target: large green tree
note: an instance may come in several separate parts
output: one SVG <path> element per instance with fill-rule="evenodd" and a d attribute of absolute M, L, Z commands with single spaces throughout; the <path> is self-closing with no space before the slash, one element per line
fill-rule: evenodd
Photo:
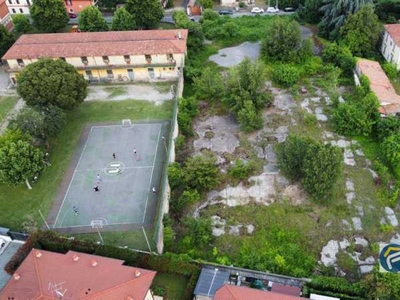
<path fill-rule="evenodd" d="M 106 31 L 108 30 L 108 26 L 100 11 L 97 7 L 93 6 L 86 6 L 81 12 L 79 16 L 79 26 L 80 30 L 87 32 L 97 32 Z"/>
<path fill-rule="evenodd" d="M 56 32 L 60 29 L 65 27 L 68 24 L 69 18 L 62 0 L 35 0 L 32 5 L 30 9 L 30 14 L 34 22 L 34 25 L 40 30 L 46 32 Z"/>
<path fill-rule="evenodd" d="M 55 60 L 51 59 L 41 59 L 36 62 L 30 64 L 23 69 L 18 78 L 17 92 L 26 102 L 30 106 L 48 106 L 53 105 L 63 109 L 70 109 L 74 108 L 84 101 L 87 95 L 87 83 L 83 76 L 78 73 L 73 66 L 60 59 Z"/>
<path fill-rule="evenodd" d="M 273 21 L 266 34 L 264 39 L 262 41 L 262 52 L 269 60 L 282 61 L 286 62 L 297 61 L 306 58 L 299 54 L 304 52 L 301 50 L 303 46 L 300 26 L 299 23 L 294 20 L 286 19 L 278 17 Z"/>
<path fill-rule="evenodd" d="M 8 50 L 13 44 L 15 40 L 13 34 L 9 32 L 8 31 L 4 25 L 0 24 L 0 57 L 2 57 Z"/>
<path fill-rule="evenodd" d="M 14 26 L 13 33 L 18 37 L 23 34 L 30 32 L 32 30 L 32 26 L 29 19 L 26 15 L 20 14 L 16 14 L 18 15 L 13 15 L 12 19 L 13 19 Z"/>
<path fill-rule="evenodd" d="M 133 30 L 137 27 L 136 26 L 133 16 L 124 8 L 118 8 L 114 14 L 112 24 L 112 30 L 117 31 L 122 31 Z"/>
<path fill-rule="evenodd" d="M 163 17 L 164 16 L 164 12 L 159 0 L 126 0 L 125 8 L 133 17 L 137 27 L 140 29 L 147 29 L 156 28 Z"/>
<path fill-rule="evenodd" d="M 377 15 L 374 13 L 374 9 L 372 5 L 364 5 L 358 12 L 348 17 L 346 21 L 340 30 L 340 39 L 350 50 L 355 56 L 368 57 L 372 56 L 374 54 L 376 45 L 378 41 L 382 26 L 378 19 Z"/>
<path fill-rule="evenodd" d="M 23 182 L 25 182 L 28 188 L 31 189 L 29 181 L 31 179 L 42 171 L 44 166 L 44 153 L 39 149 L 34 147 L 28 142 L 21 140 L 14 142 L 10 141 L 3 144 L 0 148 L 0 181 L 11 186 L 15 186 Z"/>
<path fill-rule="evenodd" d="M 375 11 L 381 21 L 385 23 L 397 23 L 400 18 L 400 0 L 379 0 L 376 4 L 376 9 Z"/>
<path fill-rule="evenodd" d="M 212 9 L 214 4 L 214 1 L 212 0 L 200 0 L 200 4 L 202 5 L 204 9 Z"/>
<path fill-rule="evenodd" d="M 320 10 L 321 6 L 322 6 L 323 0 L 305 0 L 304 6 L 299 10 L 299 14 L 300 18 L 308 23 L 315 24 L 319 23 L 321 19 L 323 14 Z"/>
<path fill-rule="evenodd" d="M 198 99 L 205 100 L 214 101 L 219 100 L 223 97 L 225 89 L 223 80 L 222 76 L 219 72 L 212 68 L 209 67 L 204 69 L 200 77 L 194 77 L 194 88 Z"/>
<path fill-rule="evenodd" d="M 336 39 L 338 36 L 340 28 L 345 22 L 348 15 L 356 13 L 363 5 L 368 4 L 373 4 L 373 0 L 323 0 L 323 4 L 320 10 L 324 15 L 319 25 L 319 34 L 324 37 L 332 39 Z"/>

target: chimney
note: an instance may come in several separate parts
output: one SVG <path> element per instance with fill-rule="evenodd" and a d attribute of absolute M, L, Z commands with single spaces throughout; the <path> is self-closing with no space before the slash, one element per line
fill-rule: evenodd
<path fill-rule="evenodd" d="M 91 262 L 91 264 L 93 267 L 97 266 L 98 262 L 97 261 L 93 259 Z"/>
<path fill-rule="evenodd" d="M 178 33 L 178 38 L 179 40 L 182 39 L 182 35 L 180 31 Z"/>
<path fill-rule="evenodd" d="M 18 273 L 14 273 L 13 276 L 13 277 L 17 282 L 21 277 Z"/>
<path fill-rule="evenodd" d="M 141 273 L 139 270 L 135 270 L 135 276 L 138 277 L 142 274 Z"/>
<path fill-rule="evenodd" d="M 73 261 L 77 262 L 80 258 L 79 257 L 77 254 L 74 254 L 73 257 Z"/>
<path fill-rule="evenodd" d="M 35 254 L 36 258 L 38 258 L 42 257 L 42 253 L 40 251 L 36 251 Z"/>

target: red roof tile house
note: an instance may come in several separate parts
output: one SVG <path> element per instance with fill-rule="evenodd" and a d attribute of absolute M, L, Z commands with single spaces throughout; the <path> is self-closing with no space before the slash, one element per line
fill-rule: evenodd
<path fill-rule="evenodd" d="M 16 82 L 17 75 L 25 66 L 42 58 L 61 59 L 74 66 L 78 72 L 91 82 L 136 81 L 175 81 L 183 70 L 186 51 L 186 44 L 188 33 L 186 29 L 170 30 L 122 31 L 69 33 L 33 34 L 22 35 L 6 53 L 2 58 L 5 70 L 9 72 L 11 81 Z"/>
<path fill-rule="evenodd" d="M 12 20 L 11 15 L 9 12 L 6 2 L 6 0 L 0 0 L 0 24 L 4 25 L 8 30 L 9 31 L 11 31 L 12 30 L 14 26 Z"/>
<path fill-rule="evenodd" d="M 24 300 L 28 299 L 41 300 L 53 299 L 72 300 L 86 299 L 91 300 L 154 300 L 151 292 L 150 287 L 155 276 L 156 272 L 143 269 L 129 267 L 123 265 L 123 261 L 71 251 L 65 254 L 56 253 L 33 249 L 4 288 L 0 293 L 0 300 Z"/>
<path fill-rule="evenodd" d="M 393 86 L 378 62 L 365 59 L 358 59 L 356 69 L 357 81 L 361 75 L 365 75 L 369 79 L 370 83 L 370 87 L 377 97 L 380 104 L 381 105 L 379 109 L 380 113 L 384 115 L 388 115 L 395 114 L 400 112 L 400 96 L 396 92 Z"/>
<path fill-rule="evenodd" d="M 251 288 L 241 286 L 229 285 L 224 285 L 216 291 L 213 300 L 273 300 L 302 300 L 306 299 L 298 296 L 294 296 L 271 291 L 267 291 Z"/>

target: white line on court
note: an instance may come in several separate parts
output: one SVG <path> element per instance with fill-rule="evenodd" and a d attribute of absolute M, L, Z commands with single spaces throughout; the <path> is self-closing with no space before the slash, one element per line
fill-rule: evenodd
<path fill-rule="evenodd" d="M 81 160 L 86 148 L 88 142 L 90 138 L 93 127 L 90 130 L 88 137 L 85 142 L 84 148 L 83 148 L 77 164 L 75 168 L 74 172 L 69 184 L 63 200 L 59 210 L 57 214 L 56 219 L 53 225 L 54 228 L 56 224 L 61 211 L 63 207 L 65 201 L 69 192 L 69 190 L 70 188 L 76 173 Z M 65 215 L 64 216 L 65 218 Z"/>
<path fill-rule="evenodd" d="M 153 174 L 154 170 L 155 163 L 157 155 L 158 147 L 158 146 L 160 142 L 160 136 L 162 127 L 163 126 L 159 125 L 159 132 L 157 140 L 157 144 L 154 156 L 153 162 L 152 166 L 153 165 L 151 173 L 150 181 L 149 182 L 149 186 L 146 199 L 144 212 L 143 215 L 143 219 L 142 223 L 144 223 L 146 215 L 147 207 L 148 200 L 151 187 Z"/>
<path fill-rule="evenodd" d="M 156 125 L 160 125 L 160 123 L 132 123 L 132 127 L 130 128 L 128 129 L 130 129 L 136 126 L 147 126 Z M 120 127 L 123 125 L 94 125 L 96 126 L 92 126 L 92 128 L 97 128 L 114 127 Z"/>
<path fill-rule="evenodd" d="M 138 166 L 136 167 L 127 167 L 123 168 L 124 170 L 127 169 L 140 169 L 147 168 L 151 168 L 154 166 Z M 101 169 L 88 169 L 76 170 L 76 172 L 80 172 L 97 171 L 101 171 L 105 169 L 103 168 Z"/>
<path fill-rule="evenodd" d="M 103 224 L 103 227 L 107 226 L 120 225 L 137 224 L 142 224 L 144 223 L 136 222 L 118 222 L 120 223 L 115 223 Z M 61 226 L 53 227 L 54 228 L 59 228 L 57 229 L 66 228 L 76 227 L 74 228 L 81 227 L 91 227 L 91 224 L 87 224 L 89 225 L 75 225 Z"/>

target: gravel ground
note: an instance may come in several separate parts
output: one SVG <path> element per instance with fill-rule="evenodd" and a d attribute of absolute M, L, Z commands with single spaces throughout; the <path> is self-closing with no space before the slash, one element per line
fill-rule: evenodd
<path fill-rule="evenodd" d="M 209 59 L 210 60 L 223 67 L 231 67 L 236 65 L 243 61 L 247 56 L 252 60 L 257 60 L 260 55 L 260 43 L 254 43 L 246 42 L 238 46 L 220 49 L 217 54 L 210 56 Z"/>

